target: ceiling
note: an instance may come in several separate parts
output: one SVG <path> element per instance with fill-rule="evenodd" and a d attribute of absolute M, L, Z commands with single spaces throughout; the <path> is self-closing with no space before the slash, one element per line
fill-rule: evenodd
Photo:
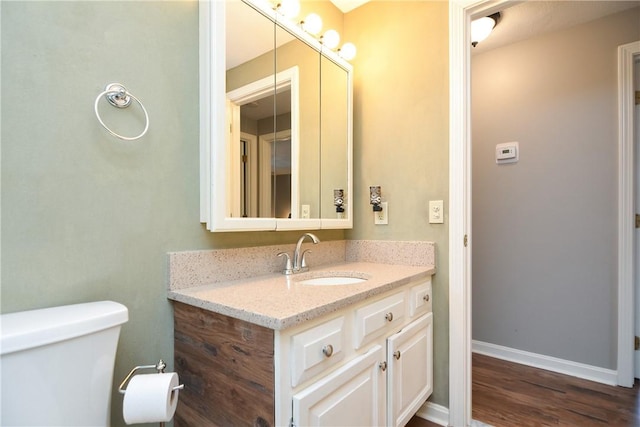
<path fill-rule="evenodd" d="M 640 0 L 627 1 L 605 0 L 571 0 L 517 1 L 510 2 L 514 5 L 501 10 L 502 18 L 489 38 L 480 43 L 473 49 L 472 53 L 479 53 L 546 33 L 556 31 L 587 22 L 631 8 L 640 6 Z M 368 2 L 368 0 L 331 0 L 342 12 L 346 13 Z"/>
<path fill-rule="evenodd" d="M 560 30 L 591 21 L 612 14 L 635 7 L 640 7 L 640 0 L 630 1 L 591 1 L 569 0 L 553 0 L 549 1 L 526 1 L 518 3 L 501 11 L 502 17 L 492 33 L 487 39 L 477 45 L 472 52 L 479 53 L 554 31 Z"/>
<path fill-rule="evenodd" d="M 363 4 L 368 2 L 370 0 L 331 0 L 332 3 L 339 9 L 344 13 L 346 13 L 362 5 Z"/>

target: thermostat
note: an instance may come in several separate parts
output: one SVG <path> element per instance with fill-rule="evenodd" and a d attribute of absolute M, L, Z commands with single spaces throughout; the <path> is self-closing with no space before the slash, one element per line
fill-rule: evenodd
<path fill-rule="evenodd" d="M 496 144 L 496 164 L 513 163 L 519 160 L 519 142 L 509 142 L 507 143 Z"/>

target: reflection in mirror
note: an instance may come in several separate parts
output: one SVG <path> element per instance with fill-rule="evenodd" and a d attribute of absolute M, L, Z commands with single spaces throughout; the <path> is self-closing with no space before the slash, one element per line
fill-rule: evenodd
<path fill-rule="evenodd" d="M 348 169 L 349 149 L 349 115 L 348 108 L 349 84 L 347 72 L 327 57 L 320 56 L 321 83 L 320 101 L 321 109 L 321 145 L 320 149 L 321 179 L 320 197 L 322 218 L 344 218 L 344 212 L 339 212 L 334 203 L 334 190 L 347 190 L 349 179 Z M 345 194 L 345 200 L 349 200 L 350 194 Z"/>
<path fill-rule="evenodd" d="M 240 196 L 240 211 L 242 217 L 287 217 L 290 211 L 291 202 L 290 198 L 291 190 L 291 128 L 290 123 L 284 132 L 273 133 L 273 117 L 274 95 L 265 93 L 265 97 L 240 105 L 240 118 L 239 157 L 231 161 L 239 162 Z M 276 117 L 290 117 L 291 99 L 291 90 L 288 86 L 286 90 L 277 94 L 275 102 L 278 107 L 276 111 Z M 258 175 L 263 170 L 263 176 Z"/>
<path fill-rule="evenodd" d="M 228 111 L 227 115 L 230 131 L 228 140 L 229 166 L 228 183 L 230 214 L 233 217 L 289 218 L 292 210 L 292 192 L 297 192 L 297 171 L 294 167 L 295 162 L 292 153 L 297 152 L 297 120 L 292 118 L 292 111 L 298 111 L 299 76 L 297 66 L 283 71 L 274 76 L 268 76 L 249 84 L 227 92 Z"/>
<path fill-rule="evenodd" d="M 294 61 L 292 67 L 281 66 L 284 61 L 276 61 L 277 49 L 273 46 L 280 46 L 295 42 L 295 38 L 259 12 L 242 1 L 227 2 L 227 22 L 242 23 L 227 26 L 227 97 L 233 104 L 232 109 L 240 107 L 238 112 L 231 111 L 227 116 L 232 129 L 229 156 L 230 171 L 228 185 L 230 209 L 230 217 L 297 218 L 298 176 L 297 158 L 298 131 L 297 114 L 292 114 L 292 106 L 298 103 L 291 98 L 298 95 L 298 89 L 291 90 L 291 79 L 282 81 L 282 74 L 290 75 L 295 70 L 297 80 L 298 70 Z M 247 40 L 254 40 L 258 46 L 267 41 L 262 48 L 245 44 Z M 245 46 L 246 50 L 239 52 L 238 46 Z M 258 141 L 253 147 L 249 141 Z"/>
<path fill-rule="evenodd" d="M 300 27 L 276 14 L 272 8 L 256 0 L 234 0 L 216 1 L 200 0 L 200 11 L 201 105 L 201 219 L 210 231 L 257 230 L 289 230 L 331 228 L 348 228 L 352 227 L 351 186 L 351 135 L 346 136 L 346 146 L 333 147 L 333 140 L 345 145 L 343 125 L 347 127 L 347 135 L 352 131 L 352 67 L 333 52 L 319 53 L 321 46 L 317 39 L 304 32 Z M 333 85 L 331 73 L 320 70 L 336 67 L 346 75 L 343 96 L 336 96 L 333 90 L 321 90 L 321 78 L 327 80 L 322 86 Z M 345 212 L 341 220 L 336 214 L 332 193 L 337 189 L 344 189 Z M 226 38 L 226 51 L 217 47 L 216 40 Z M 338 112 L 343 112 L 347 118 L 337 119 Z M 323 115 L 332 121 L 323 124 Z M 332 61 L 320 59 L 327 55 Z"/>
<path fill-rule="evenodd" d="M 291 129 L 271 133 L 260 137 L 261 165 L 264 165 L 263 169 L 267 173 L 260 179 L 262 199 L 267 202 L 261 205 L 260 217 L 264 217 L 287 218 L 291 218 L 291 197 L 292 169 L 291 148 L 292 144 L 291 137 Z"/>
<path fill-rule="evenodd" d="M 227 135 L 227 205 L 226 216 L 231 217 L 256 217 L 267 211 L 271 217 L 271 201 L 260 199 L 259 155 L 260 137 L 273 132 L 274 114 L 274 86 L 275 53 L 273 47 L 273 38 L 269 36 L 274 30 L 274 23 L 267 19 L 259 12 L 240 1 L 228 1 L 225 8 L 226 18 L 226 62 L 227 121 L 230 131 Z M 248 32 L 262 35 L 254 39 L 248 36 Z"/>
<path fill-rule="evenodd" d="M 295 66 L 298 71 L 299 81 L 298 108 L 293 110 L 292 121 L 299 124 L 299 132 L 291 134 L 294 141 L 292 148 L 292 165 L 294 172 L 292 176 L 291 209 L 292 218 L 320 218 L 319 176 L 320 124 L 319 97 L 320 76 L 318 52 L 303 41 L 293 37 L 286 30 L 278 26 L 276 32 L 276 69 L 281 72 Z M 278 126 L 279 131 L 285 126 Z M 299 143 L 295 143 L 296 136 Z"/>

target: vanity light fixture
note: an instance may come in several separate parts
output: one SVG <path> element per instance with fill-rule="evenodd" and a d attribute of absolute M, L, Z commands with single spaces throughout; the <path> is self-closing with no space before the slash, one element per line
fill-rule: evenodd
<path fill-rule="evenodd" d="M 472 46 L 474 47 L 480 42 L 486 39 L 490 35 L 492 31 L 498 23 L 501 17 L 501 13 L 499 12 L 494 13 L 494 14 L 475 20 L 471 22 L 471 32 Z"/>
<path fill-rule="evenodd" d="M 373 207 L 373 212 L 378 212 L 382 211 L 381 200 L 381 187 L 379 186 L 370 186 L 370 203 Z"/>
<path fill-rule="evenodd" d="M 322 44 L 330 49 L 333 49 L 337 47 L 339 43 L 340 39 L 339 33 L 335 30 L 332 29 L 328 30 L 321 36 L 320 41 Z"/>
<path fill-rule="evenodd" d="M 340 40 L 340 35 L 336 30 L 330 29 L 318 37 L 322 29 L 323 22 L 321 17 L 315 13 L 311 13 L 297 23 L 307 33 L 317 38 L 322 45 L 329 49 L 333 50 L 338 47 Z M 285 16 L 290 17 L 296 16 L 300 9 L 300 5 L 298 0 L 280 0 L 274 9 L 279 13 Z M 342 58 L 348 61 L 352 60 L 356 55 L 356 48 L 353 43 L 347 42 L 340 48 L 336 50 L 337 54 Z M 295 10 L 295 14 L 287 12 L 292 9 Z"/>
<path fill-rule="evenodd" d="M 322 20 L 320 16 L 315 13 L 311 13 L 302 21 L 300 23 L 303 30 L 310 34 L 315 36 L 319 34 L 322 28 Z"/>
<path fill-rule="evenodd" d="M 347 42 L 339 49 L 338 50 L 338 55 L 344 59 L 349 61 L 353 59 L 356 55 L 356 47 L 353 43 Z"/>
<path fill-rule="evenodd" d="M 300 5 L 299 0 L 280 0 L 276 5 L 275 10 L 280 14 L 287 18 L 292 19 L 298 15 L 300 11 Z"/>

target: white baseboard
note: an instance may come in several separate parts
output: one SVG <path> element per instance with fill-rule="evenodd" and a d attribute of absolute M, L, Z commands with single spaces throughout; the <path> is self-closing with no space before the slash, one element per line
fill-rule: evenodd
<path fill-rule="evenodd" d="M 426 402 L 420 409 L 416 414 L 419 417 L 435 423 L 442 426 L 448 426 L 449 418 L 449 409 L 441 405 L 430 402 Z"/>
<path fill-rule="evenodd" d="M 472 340 L 472 349 L 473 352 L 517 363 L 593 381 L 609 385 L 617 385 L 617 371 L 584 364 L 529 352 L 474 340 Z"/>
<path fill-rule="evenodd" d="M 430 402 L 426 402 L 421 408 L 415 415 L 421 418 L 442 426 L 448 426 L 449 414 L 449 409 L 441 405 Z M 471 420 L 470 427 L 492 427 L 491 425 L 475 420 Z"/>

